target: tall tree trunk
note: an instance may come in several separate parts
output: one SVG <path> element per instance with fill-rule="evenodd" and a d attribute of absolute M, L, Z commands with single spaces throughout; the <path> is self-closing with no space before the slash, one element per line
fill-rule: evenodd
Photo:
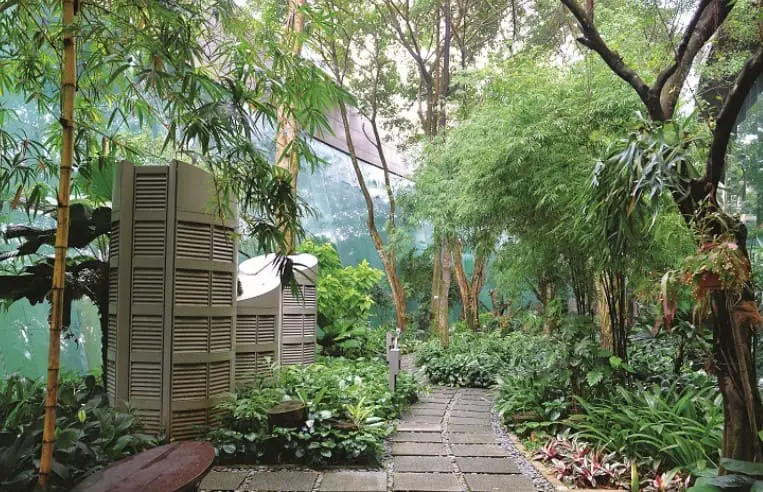
<path fill-rule="evenodd" d="M 293 147 L 299 130 L 296 120 L 292 113 L 292 108 L 278 107 L 277 114 L 276 157 L 276 165 L 286 171 L 290 176 L 293 196 L 296 196 L 299 170 L 299 157 Z M 300 9 L 304 4 L 306 0 L 289 0 L 287 18 L 284 24 L 284 28 L 286 32 L 285 38 L 289 44 L 293 55 L 299 56 L 302 48 L 301 35 L 304 25 L 304 16 Z M 296 246 L 293 231 L 285 230 L 284 235 L 287 255 L 293 253 Z"/>
<path fill-rule="evenodd" d="M 475 320 L 475 314 L 473 310 L 474 304 L 472 301 L 473 293 L 463 265 L 463 257 L 461 241 L 457 236 L 450 242 L 452 254 L 453 267 L 455 274 L 456 281 L 460 294 L 464 317 L 467 328 L 475 332 L 478 328 L 478 320 Z"/>
<path fill-rule="evenodd" d="M 598 314 L 600 334 L 600 343 L 601 347 L 611 351 L 614 349 L 614 344 L 612 330 L 612 324 L 610 314 L 609 303 L 606 290 L 601 276 L 598 276 L 595 283 L 597 295 Z"/>
<path fill-rule="evenodd" d="M 405 293 L 397 272 L 395 255 L 385 250 L 384 244 L 376 226 L 375 219 L 374 204 L 361 170 L 352 138 L 345 102 L 340 102 L 339 106 L 345 133 L 346 142 L 355 174 L 366 204 L 367 212 L 367 225 L 375 247 L 380 257 L 392 291 L 393 302 L 397 319 L 397 326 L 403 331 L 407 325 L 406 303 Z"/>
<path fill-rule="evenodd" d="M 599 306 L 600 312 L 600 317 L 606 315 L 608 327 L 602 318 L 602 336 L 601 341 L 602 347 L 607 349 L 627 363 L 627 345 L 628 329 L 627 318 L 628 314 L 627 297 L 627 286 L 625 276 L 620 272 L 616 272 L 608 269 L 601 273 L 599 277 L 604 303 Z"/>
<path fill-rule="evenodd" d="M 440 285 L 440 289 L 438 313 L 438 326 L 440 330 L 442 345 L 447 348 L 449 341 L 449 328 L 448 324 L 449 314 L 449 293 L 451 281 L 451 257 L 449 243 L 448 239 L 444 237 L 442 240 L 442 244 L 440 252 L 442 256 L 441 264 L 442 272 L 442 281 Z"/>
<path fill-rule="evenodd" d="M 75 0 L 62 0 L 63 19 L 63 64 L 61 88 L 61 103 L 62 145 L 59 178 L 54 267 L 52 280 L 49 349 L 42 450 L 40 464 L 39 485 L 45 489 L 49 485 L 55 437 L 60 357 L 60 338 L 63 325 L 65 297 L 65 272 L 69 233 L 69 217 L 70 185 L 73 162 L 75 137 L 74 132 L 74 108 L 77 88 L 76 53 L 76 39 L 73 32 L 77 13 L 77 5 Z"/>

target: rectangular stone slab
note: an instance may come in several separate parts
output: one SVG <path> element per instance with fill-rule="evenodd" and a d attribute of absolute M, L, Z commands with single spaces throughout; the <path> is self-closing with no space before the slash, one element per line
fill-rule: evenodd
<path fill-rule="evenodd" d="M 449 443 L 462 444 L 471 444 L 494 443 L 499 442 L 498 438 L 492 433 L 449 433 L 448 436 Z"/>
<path fill-rule="evenodd" d="M 434 432 L 439 433 L 443 430 L 440 424 L 409 422 L 405 423 L 400 423 L 397 427 L 397 431 L 404 432 Z"/>
<path fill-rule="evenodd" d="M 490 420 L 491 416 L 491 412 L 489 410 L 481 411 L 465 411 L 462 410 L 458 411 L 450 411 L 450 418 L 478 418 L 483 419 Z"/>
<path fill-rule="evenodd" d="M 442 442 L 442 437 L 440 433 L 436 432 L 395 432 L 390 439 L 394 442 L 433 442 L 437 443 Z"/>
<path fill-rule="evenodd" d="M 409 442 L 394 442 L 392 445 L 392 455 L 428 456 L 447 455 L 444 443 L 431 443 Z"/>
<path fill-rule="evenodd" d="M 466 473 L 501 474 L 519 474 L 520 470 L 515 462 L 508 458 L 498 457 L 457 457 L 456 461 L 461 472 Z"/>
<path fill-rule="evenodd" d="M 500 456 L 508 456 L 508 451 L 499 445 L 495 444 L 452 444 L 451 448 L 455 456 L 489 457 Z"/>
<path fill-rule="evenodd" d="M 307 492 L 311 491 L 319 474 L 315 472 L 289 470 L 287 471 L 257 472 L 243 484 L 242 490 L 251 491 L 277 491 L 300 492 Z"/>
<path fill-rule="evenodd" d="M 476 474 L 465 474 L 464 477 L 469 487 L 472 492 L 535 492 L 536 489 L 530 479 L 522 475 L 498 475 Z"/>
<path fill-rule="evenodd" d="M 443 456 L 394 456 L 394 470 L 397 472 L 420 472 L 424 473 L 431 472 L 436 472 L 449 473 L 453 471 L 451 459 Z M 356 489 L 359 490 L 366 490 L 364 489 Z"/>
<path fill-rule="evenodd" d="M 444 412 L 447 407 L 447 403 L 416 403 L 409 408 L 412 410 L 421 410 L 442 411 Z"/>
<path fill-rule="evenodd" d="M 323 492 L 355 492 L 359 491 L 378 492 L 386 492 L 387 488 L 387 476 L 385 472 L 349 471 L 330 471 L 325 473 L 321 486 L 319 490 Z"/>
<path fill-rule="evenodd" d="M 239 489 L 241 485 L 249 474 L 249 471 L 215 471 L 211 471 L 204 477 L 199 486 L 199 490 L 219 490 L 223 491 Z"/>
<path fill-rule="evenodd" d="M 444 405 L 449 403 L 451 399 L 447 398 L 423 398 L 419 400 L 419 403 L 428 404 L 442 404 Z"/>
<path fill-rule="evenodd" d="M 443 473 L 395 473 L 393 476 L 393 491 L 420 492 L 461 492 L 461 486 L 455 475 Z"/>
<path fill-rule="evenodd" d="M 483 433 L 492 432 L 492 426 L 488 424 L 480 425 L 456 424 L 448 424 L 448 431 L 455 433 Z"/>
<path fill-rule="evenodd" d="M 408 423 L 415 422 L 422 423 L 439 424 L 442 420 L 443 416 L 438 414 L 439 415 L 412 415 L 408 414 L 410 415 L 405 415 L 401 421 L 401 423 Z"/>
<path fill-rule="evenodd" d="M 486 425 L 490 423 L 490 419 L 469 417 L 449 417 L 449 424 L 464 425 Z"/>
<path fill-rule="evenodd" d="M 441 416 L 444 414 L 446 407 L 436 408 L 421 408 L 413 407 L 406 413 L 412 415 L 426 415 L 433 416 L 431 415 Z"/>

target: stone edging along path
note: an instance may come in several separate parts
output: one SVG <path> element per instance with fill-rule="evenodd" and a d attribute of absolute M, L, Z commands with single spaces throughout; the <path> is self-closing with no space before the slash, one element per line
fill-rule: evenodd
<path fill-rule="evenodd" d="M 429 492 L 471 491 L 476 492 L 519 492 L 550 491 L 555 489 L 512 445 L 507 435 L 502 431 L 492 410 L 492 399 L 487 390 L 435 387 L 431 393 L 427 394 L 407 411 L 389 441 L 391 456 L 387 461 L 386 470 L 341 470 L 317 471 L 301 468 L 235 467 L 216 468 L 206 476 L 200 485 L 200 490 L 217 490 L 315 492 L 394 492 L 398 491 Z"/>

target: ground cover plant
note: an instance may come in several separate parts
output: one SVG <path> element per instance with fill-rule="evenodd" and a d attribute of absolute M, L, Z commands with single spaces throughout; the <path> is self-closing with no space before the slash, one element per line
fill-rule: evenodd
<path fill-rule="evenodd" d="M 224 411 L 222 428 L 210 432 L 209 439 L 215 444 L 220 461 L 251 462 L 285 462 L 318 465 L 360 462 L 374 462 L 379 458 L 384 438 L 393 430 L 390 420 L 399 416 L 402 410 L 416 399 L 417 385 L 412 376 L 405 372 L 399 374 L 396 392 L 391 392 L 388 386 L 388 372 L 386 363 L 380 360 L 333 358 L 322 358 L 318 362 L 304 367 L 292 366 L 275 369 L 271 376 L 263 377 L 236 392 L 230 399 L 218 407 Z M 269 430 L 266 411 L 272 406 L 286 400 L 298 400 L 304 403 L 308 411 L 308 419 L 304 426 L 294 429 L 276 427 Z"/>
<path fill-rule="evenodd" d="M 54 490 L 67 490 L 90 474 L 111 462 L 156 445 L 158 441 L 153 437 L 140 433 L 140 424 L 137 416 L 109 408 L 105 392 L 93 375 L 83 377 L 68 375 L 62 377 L 58 399 L 57 445 L 55 449 L 50 486 Z M 37 477 L 42 440 L 42 434 L 45 386 L 43 382 L 12 375 L 0 383 L 0 489 L 7 491 L 27 491 L 33 489 Z"/>

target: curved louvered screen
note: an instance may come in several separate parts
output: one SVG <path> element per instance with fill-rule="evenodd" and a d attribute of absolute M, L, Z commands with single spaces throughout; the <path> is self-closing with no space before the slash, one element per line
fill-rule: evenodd
<path fill-rule="evenodd" d="M 110 401 L 128 402 L 142 419 L 146 431 L 156 433 L 163 429 L 169 440 L 184 439 L 196 436 L 195 426 L 207 426 L 216 413 L 212 410 L 231 388 L 234 378 L 236 237 L 234 233 L 235 217 L 224 217 L 209 204 L 217 203 L 214 184 L 209 174 L 190 165 L 174 162 L 167 166 L 135 166 L 122 162 L 116 173 L 110 255 L 109 301 L 114 307 L 108 326 L 109 350 L 106 372 Z M 225 210 L 235 210 L 234 204 L 226 204 Z"/>

